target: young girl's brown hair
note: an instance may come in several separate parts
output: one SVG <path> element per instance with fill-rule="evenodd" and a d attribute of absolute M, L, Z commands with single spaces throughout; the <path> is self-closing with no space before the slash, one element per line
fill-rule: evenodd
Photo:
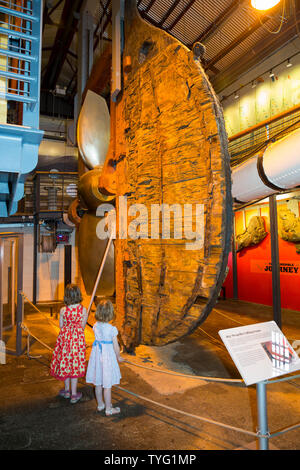
<path fill-rule="evenodd" d="M 65 289 L 64 300 L 65 305 L 73 305 L 78 304 L 82 302 L 82 296 L 81 292 L 79 288 L 76 284 L 68 284 Z"/>
<path fill-rule="evenodd" d="M 112 304 L 110 300 L 101 300 L 97 306 L 96 312 L 95 313 L 95 317 L 97 321 L 104 322 L 106 323 L 111 321 L 114 317 L 114 309 Z"/>

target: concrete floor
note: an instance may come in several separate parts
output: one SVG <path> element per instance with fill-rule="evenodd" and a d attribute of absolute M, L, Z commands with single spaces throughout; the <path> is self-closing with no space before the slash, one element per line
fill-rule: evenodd
<path fill-rule="evenodd" d="M 1 373 L 0 390 L 0 449 L 99 450 L 218 450 L 257 449 L 257 443 L 254 437 L 198 420 L 159 406 L 153 402 L 160 403 L 172 408 L 250 431 L 255 432 L 257 427 L 256 396 L 255 386 L 246 387 L 242 384 L 214 383 L 202 379 L 186 378 L 156 372 L 126 363 L 121 365 L 122 379 L 120 387 L 152 401 L 148 402 L 117 388 L 113 389 L 113 403 L 121 408 L 121 415 L 107 418 L 103 413 L 97 413 L 93 388 L 81 380 L 79 386 L 84 395 L 82 401 L 74 405 L 56 395 L 63 384 L 49 376 L 49 363 L 52 353 L 35 341 L 30 348 L 31 355 L 39 357 L 30 360 L 25 353 L 22 357 L 7 356 L 7 363 L 0 366 Z M 141 366 L 197 376 L 241 379 L 237 370 L 218 335 L 219 330 L 236 326 L 272 320 L 272 308 L 236 301 L 220 301 L 205 323 L 192 335 L 178 342 L 159 348 L 140 346 L 134 356 L 124 355 L 126 359 Z M 300 402 L 299 398 L 300 380 L 268 385 L 268 412 L 270 433 L 300 422 Z M 24 319 L 31 332 L 53 348 L 58 331 L 57 321 L 48 322 L 51 317 L 30 311 Z M 300 427 L 283 435 L 271 439 L 269 448 L 283 450 L 300 450 Z M 300 338 L 300 312 L 283 311 L 283 331 L 291 343 Z M 86 331 L 87 344 L 91 345 L 93 337 L 89 327 Z"/>

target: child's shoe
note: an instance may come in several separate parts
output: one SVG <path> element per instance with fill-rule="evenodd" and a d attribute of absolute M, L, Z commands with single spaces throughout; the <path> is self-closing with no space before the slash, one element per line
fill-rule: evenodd
<path fill-rule="evenodd" d="M 82 394 L 83 393 L 79 392 L 75 395 L 71 395 L 71 398 L 70 403 L 73 404 L 77 403 L 82 397 Z"/>
<path fill-rule="evenodd" d="M 64 389 L 63 389 L 59 391 L 59 396 L 63 397 L 64 398 L 69 399 L 71 395 L 70 396 L 70 391 L 68 391 Z"/>
<path fill-rule="evenodd" d="M 106 416 L 110 416 L 112 415 L 119 414 L 120 412 L 120 408 L 118 407 L 112 408 L 114 407 L 107 409 L 106 410 Z"/>

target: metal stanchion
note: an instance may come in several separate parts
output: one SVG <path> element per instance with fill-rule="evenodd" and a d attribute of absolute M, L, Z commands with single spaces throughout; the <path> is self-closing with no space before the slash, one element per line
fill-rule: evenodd
<path fill-rule="evenodd" d="M 258 423 L 259 429 L 258 427 L 259 450 L 269 450 L 269 432 L 268 428 L 267 405 L 266 382 L 260 382 L 256 384 L 257 394 L 257 401 L 258 419 Z"/>

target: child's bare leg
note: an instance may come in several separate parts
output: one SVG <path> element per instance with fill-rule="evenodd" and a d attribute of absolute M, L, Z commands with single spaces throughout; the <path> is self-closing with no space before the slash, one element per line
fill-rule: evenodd
<path fill-rule="evenodd" d="M 112 408 L 111 399 L 111 388 L 104 388 L 104 403 L 105 401 L 106 410 Z"/>
<path fill-rule="evenodd" d="M 76 378 L 72 378 L 71 381 L 71 393 L 73 396 L 77 394 L 77 387 L 78 379 Z"/>
<path fill-rule="evenodd" d="M 111 388 L 104 388 L 104 398 L 106 410 L 106 415 L 113 415 L 119 413 L 120 413 L 120 408 L 116 407 L 113 408 L 112 406 L 111 399 Z"/>
<path fill-rule="evenodd" d="M 65 391 L 68 392 L 70 391 L 70 378 L 67 378 L 67 380 L 66 378 L 64 382 L 65 386 Z"/>
<path fill-rule="evenodd" d="M 103 386 L 99 385 L 95 387 L 95 392 L 98 408 L 103 408 L 104 405 L 102 393 L 102 387 Z"/>

